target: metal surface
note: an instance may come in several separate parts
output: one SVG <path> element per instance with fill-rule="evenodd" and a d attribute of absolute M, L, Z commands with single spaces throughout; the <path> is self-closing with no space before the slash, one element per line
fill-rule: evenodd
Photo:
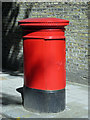
<path fill-rule="evenodd" d="M 48 40 L 46 41 L 42 39 L 37 40 L 35 39 L 28 39 L 24 40 L 24 71 L 25 85 L 30 88 L 32 88 L 44 90 L 57 90 L 65 88 L 66 82 L 66 78 L 65 61 L 66 63 L 65 56 L 65 40 Z"/>
<path fill-rule="evenodd" d="M 67 23 L 65 22 L 69 23 L 69 21 L 64 19 L 55 18 L 51 18 L 49 17 L 47 18 L 29 18 L 19 21 L 19 23 Z"/>
<path fill-rule="evenodd" d="M 24 85 L 25 85 L 30 88 L 32 88 L 44 90 L 57 90 L 64 89 L 66 85 L 66 77 L 65 62 L 66 64 L 65 56 L 66 52 L 65 51 L 65 38 L 64 34 L 65 28 L 63 27 L 69 24 L 69 21 L 67 20 L 56 18 L 29 18 L 27 19 L 26 19 L 19 21 L 19 25 L 22 26 L 23 26 L 23 30 L 24 32 L 23 37 L 24 41 L 23 41 L 24 59 Z"/>
<path fill-rule="evenodd" d="M 24 62 L 24 92 L 24 107 L 28 110 L 32 110 L 39 112 L 57 112 L 61 111 L 65 109 L 65 96 L 66 76 L 66 70 L 65 66 L 66 62 L 65 54 L 66 56 L 65 39 L 64 33 L 65 29 L 64 27 L 69 24 L 69 21 L 67 20 L 56 18 L 29 18 L 21 21 L 19 21 L 19 25 L 22 26 L 24 32 L 23 35 L 23 40 Z"/>
<path fill-rule="evenodd" d="M 59 28 L 65 26 L 69 24 L 69 21 L 64 19 L 54 18 L 30 18 L 26 19 L 19 21 L 19 25 L 25 27 L 30 27 L 34 28 L 32 27 L 37 28 L 37 27 L 40 28 L 50 28 L 48 27 L 53 28 Z"/>
<path fill-rule="evenodd" d="M 56 113 L 64 110 L 65 108 L 65 89 L 60 90 L 56 91 L 47 91 L 35 89 L 32 89 L 24 86 L 23 90 L 24 92 L 24 100 L 23 105 L 24 103 L 24 108 L 30 111 L 35 112 L 43 112 L 52 113 Z"/>

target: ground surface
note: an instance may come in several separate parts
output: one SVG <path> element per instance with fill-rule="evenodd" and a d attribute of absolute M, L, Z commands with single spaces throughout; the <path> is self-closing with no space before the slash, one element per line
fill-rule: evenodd
<path fill-rule="evenodd" d="M 1 115 L 0 116 L 2 115 L 2 117 L 7 118 L 19 118 L 17 119 L 26 118 L 88 118 L 88 87 L 87 85 L 83 85 L 70 82 L 67 82 L 66 89 L 66 108 L 63 112 L 57 113 L 36 113 L 30 112 L 24 109 L 23 105 L 22 107 L 22 103 L 21 94 L 15 90 L 23 86 L 23 76 L 24 75 L 20 74 L 17 76 L 16 74 L 4 73 L 0 73 L 0 86 L 2 83 L 2 93 L 0 93 L 0 97 L 2 97 L 2 107 L 0 107 L 0 111 L 2 111 Z"/>

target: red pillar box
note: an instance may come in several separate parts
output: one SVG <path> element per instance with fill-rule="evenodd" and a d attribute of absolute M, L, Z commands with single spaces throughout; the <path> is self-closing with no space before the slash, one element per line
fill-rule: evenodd
<path fill-rule="evenodd" d="M 66 76 L 66 71 L 65 66 L 66 62 L 65 55 L 65 38 L 64 33 L 65 29 L 64 27 L 69 24 L 69 21 L 67 20 L 56 18 L 30 18 L 26 19 L 19 21 L 19 25 L 22 26 L 24 32 L 23 39 L 24 60 L 24 87 L 23 92 L 24 102 L 24 106 L 27 110 L 31 111 L 29 110 L 40 112 L 59 112 L 65 109 L 65 96 Z"/>

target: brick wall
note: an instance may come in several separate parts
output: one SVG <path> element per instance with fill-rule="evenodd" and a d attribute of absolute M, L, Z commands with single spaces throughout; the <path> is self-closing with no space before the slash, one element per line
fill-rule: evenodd
<path fill-rule="evenodd" d="M 22 35 L 22 31 L 20 27 L 18 25 L 18 21 L 26 18 L 39 17 L 54 17 L 64 19 L 66 19 L 70 21 L 70 24 L 64 28 L 66 28 L 65 36 L 66 34 L 66 60 L 67 80 L 81 83 L 86 84 L 88 83 L 88 11 L 89 3 L 87 2 L 34 2 L 30 3 L 28 2 L 4 3 L 6 2 L 2 3 L 3 10 L 2 15 L 3 13 L 3 50 L 3 68 L 4 68 L 17 71 L 22 71 L 23 69 L 23 50 L 22 46 L 23 44 Z"/>

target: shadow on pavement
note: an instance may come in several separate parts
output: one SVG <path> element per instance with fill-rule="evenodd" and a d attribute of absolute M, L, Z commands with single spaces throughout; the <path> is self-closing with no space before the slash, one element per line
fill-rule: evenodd
<path fill-rule="evenodd" d="M 20 98 L 13 95 L 11 95 L 4 93 L 0 93 L 1 94 L 3 95 L 0 97 L 1 100 L 2 98 L 2 103 L 0 103 L 1 104 L 4 106 L 5 105 L 11 105 L 9 104 L 16 105 L 22 105 L 22 101 L 21 103 Z"/>
<path fill-rule="evenodd" d="M 12 71 L 4 69 L 1 71 L 5 74 L 8 74 L 12 76 L 18 76 L 23 77 L 24 75 L 24 73 L 22 73 L 19 71 Z"/>

